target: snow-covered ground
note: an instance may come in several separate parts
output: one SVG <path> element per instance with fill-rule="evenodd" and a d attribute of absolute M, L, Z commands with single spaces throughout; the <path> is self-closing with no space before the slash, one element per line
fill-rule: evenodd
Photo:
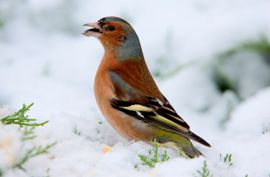
<path fill-rule="evenodd" d="M 270 67 L 266 59 L 256 52 L 241 52 L 222 62 L 218 55 L 246 41 L 257 41 L 262 35 L 270 40 L 270 0 L 241 0 L 217 1 L 211 0 L 175 1 L 171 2 L 161 1 L 139 1 L 129 2 L 122 0 L 115 1 L 49 0 L 34 1 L 1 0 L 0 5 L 0 106 L 0 118 L 20 108 L 23 103 L 35 103 L 28 114 L 40 121 L 50 120 L 47 125 L 35 128 L 36 138 L 29 142 L 22 141 L 22 134 L 16 125 L 0 125 L 0 176 L 7 177 L 50 176 L 83 177 L 94 176 L 101 177 L 154 176 L 159 177 L 200 176 L 197 171 L 201 169 L 205 160 L 212 176 L 231 177 L 269 177 L 270 173 L 270 108 Z M 121 137 L 108 125 L 96 106 L 93 93 L 93 79 L 103 52 L 101 45 L 96 39 L 83 37 L 80 33 L 84 30 L 82 24 L 112 15 L 122 17 L 131 23 L 139 35 L 146 60 L 164 94 L 182 117 L 188 122 L 192 130 L 210 142 L 213 147 L 209 149 L 197 144 L 195 145 L 206 155 L 190 161 L 178 156 L 176 152 L 167 149 L 171 160 L 157 164 L 155 168 L 142 166 L 137 154 L 147 154 L 151 146 L 141 142 L 129 142 Z M 30 159 L 24 166 L 24 170 L 12 167 L 23 155 L 28 147 L 35 145 L 45 145 L 56 142 L 47 154 Z M 217 68 L 230 80 L 235 88 L 223 92 L 218 89 L 216 80 L 212 78 Z M 223 157 L 227 154 L 232 154 L 232 166 L 224 162 Z M 180 66 L 175 73 L 175 66 Z"/>

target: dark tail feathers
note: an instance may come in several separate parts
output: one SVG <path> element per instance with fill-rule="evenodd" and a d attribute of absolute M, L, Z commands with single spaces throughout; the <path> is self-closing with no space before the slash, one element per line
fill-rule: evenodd
<path fill-rule="evenodd" d="M 211 145 L 203 139 L 194 133 L 190 131 L 189 130 L 188 137 L 189 138 L 202 144 L 208 147 L 211 147 Z"/>

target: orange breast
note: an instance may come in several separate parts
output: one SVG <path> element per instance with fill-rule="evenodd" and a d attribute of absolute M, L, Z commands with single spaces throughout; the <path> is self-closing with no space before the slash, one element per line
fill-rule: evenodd
<path fill-rule="evenodd" d="M 148 127 L 146 124 L 141 121 L 127 115 L 126 114 L 115 109 L 110 105 L 110 100 L 115 97 L 115 95 L 113 85 L 110 80 L 107 71 L 104 66 L 101 65 L 96 73 L 94 88 L 96 101 L 102 113 L 107 120 L 114 129 L 123 136 L 131 140 L 139 140 L 148 141 L 152 139 L 152 128 Z"/>

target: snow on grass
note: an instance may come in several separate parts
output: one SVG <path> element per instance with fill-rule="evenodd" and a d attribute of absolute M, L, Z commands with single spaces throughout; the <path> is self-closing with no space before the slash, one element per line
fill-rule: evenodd
<path fill-rule="evenodd" d="M 0 2 L 0 105 L 5 105 L 0 108 L 0 118 L 10 115 L 24 103 L 36 103 L 28 112 L 39 122 L 50 121 L 45 125 L 34 129 L 35 138 L 27 142 L 22 141 L 23 132 L 17 125 L 4 125 L 0 122 L 0 176 L 6 177 L 45 176 L 57 177 L 62 176 L 72 177 L 83 176 L 113 176 L 118 177 L 135 176 L 182 177 L 199 176 L 224 176 L 228 177 L 263 176 L 268 177 L 270 173 L 269 164 L 270 113 L 268 108 L 270 98 L 269 77 L 269 52 L 267 53 L 269 46 L 251 51 L 239 50 L 242 44 L 251 41 L 260 41 L 262 35 L 269 41 L 269 10 L 270 4 L 269 0 L 205 1 L 175 1 L 170 3 L 161 1 L 141 1 L 127 2 L 120 0 L 111 2 L 105 1 L 91 2 L 70 0 L 46 1 L 27 1 L 5 0 Z M 139 155 L 147 155 L 152 146 L 141 142 L 130 142 L 122 138 L 113 130 L 100 113 L 95 102 L 93 92 L 93 81 L 103 50 L 98 41 L 92 38 L 87 38 L 79 34 L 85 29 L 80 25 L 110 15 L 122 16 L 131 23 L 139 35 L 147 62 L 161 89 L 180 115 L 190 124 L 192 130 L 210 142 L 213 147 L 209 149 L 197 144 L 196 145 L 206 156 L 191 160 L 181 158 L 174 150 L 159 148 L 159 155 L 167 151 L 170 159 L 165 162 L 156 163 L 154 169 L 143 165 Z M 46 153 L 31 158 L 23 165 L 23 169 L 14 167 L 30 147 L 45 146 L 55 143 Z M 234 54 L 221 59 L 218 54 L 230 53 L 233 49 Z M 224 160 L 225 156 L 230 156 L 230 160 Z"/>

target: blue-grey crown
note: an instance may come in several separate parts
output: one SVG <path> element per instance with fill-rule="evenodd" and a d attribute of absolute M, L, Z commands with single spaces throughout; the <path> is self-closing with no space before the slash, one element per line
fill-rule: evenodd
<path fill-rule="evenodd" d="M 129 23 L 122 19 L 117 17 L 105 17 L 101 19 L 100 18 L 99 23 L 116 22 L 120 22 L 120 25 L 124 28 L 122 29 L 126 30 L 128 35 L 127 36 L 123 36 L 123 38 L 121 41 L 121 45 L 120 47 L 116 49 L 118 54 L 118 59 L 121 61 L 123 61 L 127 59 L 141 59 L 143 58 L 143 54 L 139 39 L 135 31 L 131 26 Z"/>

